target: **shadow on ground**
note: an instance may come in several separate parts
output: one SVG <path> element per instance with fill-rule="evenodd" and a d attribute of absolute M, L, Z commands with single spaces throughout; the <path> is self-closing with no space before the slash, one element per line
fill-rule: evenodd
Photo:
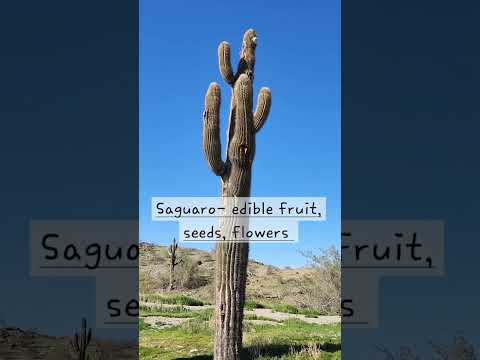
<path fill-rule="evenodd" d="M 297 345 L 275 344 L 270 344 L 270 345 L 250 347 L 247 347 L 244 349 L 245 355 L 241 358 L 246 360 L 251 359 L 256 359 L 259 355 L 269 357 L 281 357 L 288 354 L 292 352 L 298 352 L 305 348 L 305 345 Z M 341 344 L 330 343 L 326 342 L 328 343 L 319 344 L 321 349 L 326 352 L 333 353 L 341 350 Z M 185 358 L 177 358 L 174 360 L 213 360 L 213 356 L 209 355 L 201 355 Z M 257 354 L 254 356 L 251 354 Z"/>

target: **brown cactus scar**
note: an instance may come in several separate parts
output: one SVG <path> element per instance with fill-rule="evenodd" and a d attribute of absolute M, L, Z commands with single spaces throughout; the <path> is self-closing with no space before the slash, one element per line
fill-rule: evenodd
<path fill-rule="evenodd" d="M 240 151 L 244 151 L 243 152 L 246 156 L 248 151 L 248 146 L 244 144 L 241 144 L 239 147 Z"/>

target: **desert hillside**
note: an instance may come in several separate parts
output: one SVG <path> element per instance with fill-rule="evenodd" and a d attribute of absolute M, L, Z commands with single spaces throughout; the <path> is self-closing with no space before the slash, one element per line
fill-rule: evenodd
<path fill-rule="evenodd" d="M 141 243 L 140 248 L 140 293 L 178 293 L 200 299 L 207 302 L 212 302 L 215 261 L 213 253 L 196 249 L 178 247 L 178 258 L 182 261 L 175 269 L 176 288 L 172 291 L 168 291 L 169 277 L 169 260 L 167 247 L 145 243 Z M 284 269 L 250 260 L 248 268 L 247 291 L 247 300 L 263 303 L 279 303 L 300 307 L 309 307 L 310 300 L 307 293 L 317 273 L 316 269 L 307 267 L 294 269 Z"/>
<path fill-rule="evenodd" d="M 77 358 L 78 354 L 72 353 L 70 345 L 71 338 L 65 337 L 54 337 L 40 334 L 33 331 L 10 327 L 0 328 L 0 359 L 36 359 L 65 360 Z M 138 352 L 138 346 L 133 343 L 126 343 L 102 341 L 96 341 L 94 338 L 88 349 L 88 354 L 92 360 L 128 359 L 132 359 L 136 357 Z"/>

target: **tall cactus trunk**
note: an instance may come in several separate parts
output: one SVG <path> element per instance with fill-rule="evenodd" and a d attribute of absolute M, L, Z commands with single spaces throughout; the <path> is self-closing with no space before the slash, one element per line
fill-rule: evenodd
<path fill-rule="evenodd" d="M 218 266 L 217 270 L 215 326 L 214 359 L 240 359 L 242 348 L 242 339 L 243 309 L 245 301 L 246 276 L 248 260 L 249 245 L 246 243 L 220 243 L 217 247 L 217 262 Z"/>
<path fill-rule="evenodd" d="M 243 322 L 248 259 L 249 253 L 249 244 L 245 242 L 224 241 L 217 244 L 216 251 L 216 287 L 215 338 L 214 349 L 215 359 L 239 359 L 242 351 L 242 326 Z M 223 205 L 229 213 L 234 201 L 229 201 L 238 197 L 246 198 L 250 196 L 251 164 L 246 163 L 243 168 L 232 166 L 230 174 L 226 177 L 222 191 Z M 224 239 L 231 240 L 235 226 L 248 227 L 248 218 L 232 217 L 221 219 L 221 234 Z"/>
<path fill-rule="evenodd" d="M 170 266 L 169 289 L 171 292 L 175 287 L 175 267 L 181 263 L 183 259 L 177 260 L 177 255 L 178 243 L 177 243 L 175 238 L 174 237 L 172 244 L 169 246 L 168 251 L 169 262 Z"/>
<path fill-rule="evenodd" d="M 169 281 L 169 285 L 168 289 L 171 291 L 175 288 L 174 281 L 174 272 L 175 268 L 173 263 L 172 262 L 170 258 L 170 266 Z"/>
<path fill-rule="evenodd" d="M 233 88 L 227 138 L 227 154 L 225 162 L 221 159 L 220 128 L 220 102 L 221 98 L 220 87 L 213 82 L 208 89 L 205 101 L 203 140 L 205 157 L 214 174 L 221 177 L 223 205 L 228 211 L 238 198 L 248 198 L 250 194 L 252 166 L 255 153 L 255 136 L 265 123 L 271 104 L 271 96 L 269 88 L 262 88 L 259 94 L 255 115 L 253 111 L 253 79 L 255 60 L 256 36 L 255 31 L 250 29 L 244 35 L 239 64 L 235 76 L 232 70 L 230 60 L 230 45 L 222 41 L 218 50 L 220 72 L 224 80 Z M 214 360 L 237 360 L 241 358 L 242 348 L 242 333 L 249 248 L 248 242 L 240 242 L 231 234 L 236 225 L 248 227 L 248 219 L 237 217 L 223 217 L 220 224 L 223 241 L 216 245 L 215 324 Z"/>

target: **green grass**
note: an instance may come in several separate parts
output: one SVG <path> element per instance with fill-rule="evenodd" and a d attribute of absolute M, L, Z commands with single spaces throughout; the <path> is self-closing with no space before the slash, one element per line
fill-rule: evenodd
<path fill-rule="evenodd" d="M 281 323 L 282 321 L 283 320 L 279 320 L 268 318 L 269 317 L 259 316 L 255 314 L 245 314 L 244 316 L 244 320 L 261 320 L 265 321 L 276 322 Z"/>
<path fill-rule="evenodd" d="M 265 308 L 265 305 L 255 301 L 251 301 L 247 300 L 245 303 L 244 307 L 246 311 L 247 310 L 261 309 Z"/>
<path fill-rule="evenodd" d="M 330 325 L 323 325 L 309 324 L 296 320 L 289 320 L 276 325 L 256 324 L 246 323 L 244 333 L 245 359 L 278 360 L 297 360 L 316 359 L 320 352 L 321 360 L 332 360 L 341 359 L 340 340 L 340 324 Z M 196 318 L 178 326 L 161 330 L 149 327 L 140 330 L 140 360 L 169 360 L 190 358 L 200 360 L 212 359 L 213 333 L 211 326 L 211 321 Z"/>
<path fill-rule="evenodd" d="M 271 309 L 276 312 L 305 315 L 307 317 L 315 318 L 319 316 L 326 315 L 314 309 L 302 308 L 298 308 L 294 306 L 286 304 L 275 304 L 271 306 Z"/>
<path fill-rule="evenodd" d="M 194 355 L 211 355 L 212 337 L 213 335 L 211 329 L 203 325 L 204 321 L 200 320 L 194 320 L 180 326 L 160 330 L 152 328 L 147 329 L 140 332 L 140 359 L 145 360 L 152 360 L 163 359 L 163 360 L 187 357 Z"/>
<path fill-rule="evenodd" d="M 162 304 L 178 305 L 189 306 L 200 306 L 207 305 L 203 301 L 186 296 L 182 295 L 171 295 L 149 294 L 142 294 L 142 300 L 146 302 Z"/>
<path fill-rule="evenodd" d="M 172 317 L 176 318 L 191 317 L 190 313 L 193 312 L 182 306 L 165 307 L 161 305 L 161 304 L 153 307 L 147 307 L 143 305 L 140 305 L 140 316 L 144 317 L 149 316 L 161 316 Z"/>
<path fill-rule="evenodd" d="M 160 307 L 162 306 L 151 308 L 140 306 L 140 317 L 159 316 L 163 317 L 176 318 L 185 318 L 206 319 L 210 319 L 213 314 L 213 309 L 191 310 L 187 309 L 182 306 L 168 307 Z"/>
<path fill-rule="evenodd" d="M 271 308 L 273 311 L 278 312 L 294 314 L 299 314 L 299 309 L 296 307 L 291 305 L 285 304 L 273 304 Z"/>
<path fill-rule="evenodd" d="M 313 309 L 305 309 L 286 304 L 266 304 L 255 301 L 247 300 L 244 305 L 245 310 L 251 310 L 269 308 L 276 312 L 280 312 L 294 314 L 302 314 L 308 317 L 317 317 L 325 314 Z M 150 303 L 184 306 L 203 306 L 208 304 L 200 300 L 182 295 L 171 295 L 149 294 L 142 294 L 142 301 Z M 162 316 L 160 313 L 165 313 L 169 311 L 165 306 L 159 313 L 154 315 Z M 180 312 L 176 310 L 172 310 L 172 312 Z"/>
<path fill-rule="evenodd" d="M 248 358 L 259 359 L 315 359 L 315 354 L 310 353 L 311 348 L 321 349 L 321 359 L 341 359 L 340 340 L 340 324 L 330 325 L 324 325 L 310 324 L 297 320 L 288 320 L 279 325 L 251 325 L 247 323 L 245 337 L 246 349 L 249 354 Z"/>
<path fill-rule="evenodd" d="M 151 325 L 150 325 L 146 323 L 145 323 L 144 319 L 140 318 L 139 321 L 139 331 L 147 330 L 147 329 L 151 328 Z"/>
<path fill-rule="evenodd" d="M 261 303 L 254 301 L 246 301 L 245 306 L 245 310 L 266 309 L 265 308 L 271 309 L 276 312 L 288 313 L 293 314 L 301 314 L 310 317 L 314 318 L 325 314 L 313 309 L 303 308 L 299 308 L 292 305 L 284 304 L 267 304 Z"/>
<path fill-rule="evenodd" d="M 155 294 L 151 295 L 143 295 L 143 300 L 157 305 L 149 307 L 140 306 L 140 360 L 164 360 L 185 359 L 212 360 L 213 335 L 212 324 L 213 309 L 190 310 L 185 305 L 203 305 L 203 302 L 184 296 L 166 296 Z M 309 324 L 298 320 L 277 321 L 264 317 L 252 314 L 245 314 L 244 333 L 244 346 L 245 352 L 244 359 L 267 360 L 305 360 L 310 359 L 335 360 L 341 358 L 340 341 L 340 324 L 330 325 Z M 315 317 L 322 314 L 314 310 L 302 309 L 289 305 L 267 304 L 251 301 L 247 301 L 244 309 L 251 310 L 262 308 L 270 308 L 274 311 L 296 314 L 303 314 L 309 317 Z M 172 318 L 190 318 L 180 325 L 166 328 L 159 328 L 145 323 L 144 318 L 149 316 L 162 316 Z M 262 324 L 250 322 L 247 320 L 267 320 L 270 322 Z"/>

